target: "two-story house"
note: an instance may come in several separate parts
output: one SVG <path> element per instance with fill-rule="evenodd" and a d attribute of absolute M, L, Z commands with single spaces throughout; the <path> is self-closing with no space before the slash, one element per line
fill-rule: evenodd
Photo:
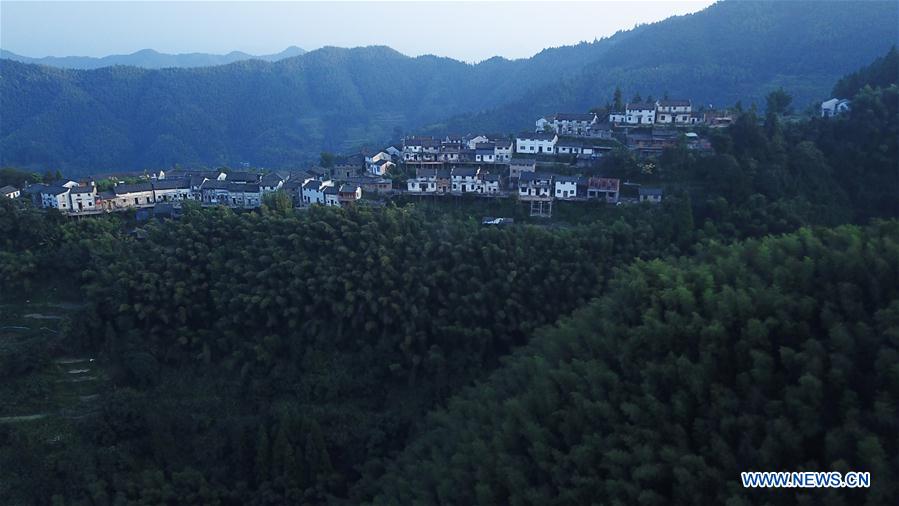
<path fill-rule="evenodd" d="M 629 125 L 653 125 L 656 120 L 656 105 L 653 103 L 644 102 L 642 103 L 629 103 L 626 105 L 625 116 L 625 123 Z"/>
<path fill-rule="evenodd" d="M 551 174 L 531 172 L 522 172 L 519 177 L 518 187 L 519 191 L 519 198 L 526 200 L 533 199 L 551 199 L 553 195 L 553 177 Z"/>
<path fill-rule="evenodd" d="M 475 150 L 475 161 L 481 163 L 495 163 L 495 149 L 496 145 L 493 143 L 488 142 L 477 144 Z"/>
<path fill-rule="evenodd" d="M 458 193 L 475 192 L 478 179 L 478 168 L 457 167 L 452 169 L 451 174 L 451 191 L 454 193 Z"/>
<path fill-rule="evenodd" d="M 507 138 L 499 138 L 494 141 L 495 149 L 495 161 L 498 163 L 507 163 L 511 160 L 514 149 L 512 140 Z"/>
<path fill-rule="evenodd" d="M 578 178 L 574 176 L 555 175 L 553 179 L 554 185 L 554 197 L 558 199 L 572 199 L 577 197 L 577 188 Z"/>
<path fill-rule="evenodd" d="M 71 187 L 69 191 L 70 205 L 70 212 L 76 213 L 88 211 L 93 211 L 97 210 L 96 202 L 97 192 L 95 184 L 89 184 L 84 186 L 77 186 Z"/>
<path fill-rule="evenodd" d="M 657 102 L 656 123 L 669 125 L 672 124 L 679 126 L 684 126 L 689 125 L 692 112 L 692 105 L 690 100 L 661 100 Z"/>

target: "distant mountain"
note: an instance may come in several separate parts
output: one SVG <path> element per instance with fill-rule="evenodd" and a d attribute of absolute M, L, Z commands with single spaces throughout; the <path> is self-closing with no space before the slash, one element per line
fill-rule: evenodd
<path fill-rule="evenodd" d="M 251 60 L 216 67 L 153 70 L 119 66 L 90 70 L 68 70 L 0 60 L 0 109 L 4 110 L 0 129 L 0 165 L 59 168 L 68 174 L 188 164 L 235 164 L 245 161 L 258 166 L 279 167 L 299 165 L 317 157 L 322 150 L 342 152 L 460 112 L 482 110 L 577 71 L 588 57 L 602 50 L 589 43 L 545 51 L 530 59 L 513 61 L 497 58 L 475 65 L 433 56 L 407 57 L 387 47 L 343 48 L 328 47 L 273 63 Z"/>
<path fill-rule="evenodd" d="M 839 77 L 884 54 L 897 40 L 897 4 L 893 2 L 746 2 L 725 1 L 697 13 L 642 26 L 596 42 L 549 49 L 525 60 L 493 58 L 475 65 L 433 56 L 411 58 L 385 47 L 344 49 L 328 47 L 275 62 L 251 60 L 216 67 L 153 70 L 115 66 L 93 70 L 64 70 L 0 60 L 0 164 L 62 169 L 70 174 L 184 164 L 234 164 L 245 161 L 258 166 L 283 167 L 299 165 L 317 157 L 321 151 L 345 151 L 427 127 L 433 132 L 516 131 L 531 128 L 537 115 L 564 110 L 579 111 L 607 103 L 618 84 L 628 97 L 633 94 L 692 98 L 696 104 L 763 103 L 762 96 L 781 85 L 794 95 L 797 107 L 826 97 Z"/>
<path fill-rule="evenodd" d="M 486 131 L 502 131 L 532 124 L 539 115 L 559 111 L 582 111 L 610 103 L 616 86 L 620 86 L 626 100 L 638 93 L 643 97 L 692 98 L 696 106 L 728 107 L 740 100 L 747 107 L 754 103 L 763 108 L 766 94 L 781 86 L 794 96 L 794 105 L 801 108 L 829 97 L 831 88 L 845 74 L 882 55 L 899 42 L 899 5 L 895 2 L 804 2 L 723 1 L 697 13 L 638 27 L 629 38 L 617 40 L 616 47 L 584 65 L 580 74 L 545 87 L 535 89 L 523 96 L 484 112 L 462 114 L 430 126 L 432 132 L 453 131 L 463 127 Z"/>
<path fill-rule="evenodd" d="M 267 61 L 275 61 L 304 54 L 307 51 L 295 46 L 291 46 L 279 53 L 263 55 L 253 55 L 238 51 L 233 51 L 227 54 L 190 53 L 176 54 L 161 53 L 151 49 L 144 49 L 130 54 L 99 57 L 73 56 L 57 57 L 52 56 L 37 58 L 23 56 L 4 50 L 0 50 L 0 58 L 9 59 L 25 63 L 44 65 L 60 68 L 77 69 L 94 69 L 116 65 L 126 65 L 151 69 L 170 68 L 185 68 L 202 67 L 227 64 L 242 60 L 257 59 Z"/>

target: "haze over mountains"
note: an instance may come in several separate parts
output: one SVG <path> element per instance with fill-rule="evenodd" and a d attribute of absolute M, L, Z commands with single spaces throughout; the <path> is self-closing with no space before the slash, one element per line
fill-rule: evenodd
<path fill-rule="evenodd" d="M 293 167 L 317 158 L 321 150 L 345 152 L 366 144 L 374 145 L 409 132 L 517 131 L 530 128 L 538 115 L 559 110 L 579 111 L 606 104 L 619 85 L 628 99 L 634 94 L 691 98 L 697 104 L 728 106 L 738 101 L 762 104 L 764 95 L 781 85 L 794 95 L 798 108 L 825 98 L 838 77 L 881 55 L 898 42 L 896 2 L 721 2 L 697 13 L 639 27 L 596 42 L 549 49 L 525 60 L 493 58 L 474 65 L 436 56 L 408 57 L 383 46 L 347 49 L 327 47 L 275 62 L 249 60 L 213 67 L 156 70 L 122 66 L 87 70 L 59 69 L 2 60 L 0 87 L 0 164 L 40 169 L 59 168 L 71 175 L 116 170 L 181 165 L 232 165 L 241 162 L 270 167 Z"/>
<path fill-rule="evenodd" d="M 273 62 L 283 59 L 304 54 L 305 50 L 296 46 L 291 46 L 275 54 L 253 55 L 239 51 L 233 51 L 226 54 L 192 53 L 173 54 L 161 53 L 151 49 L 143 49 L 130 54 L 112 55 L 101 57 L 75 56 L 67 56 L 61 57 L 51 56 L 36 58 L 19 55 L 12 52 L 0 49 L 0 58 L 8 59 L 26 63 L 44 65 L 60 68 L 79 69 L 94 69 L 116 65 L 125 65 L 151 69 L 170 68 L 192 68 L 227 64 L 244 60 L 255 59 Z"/>

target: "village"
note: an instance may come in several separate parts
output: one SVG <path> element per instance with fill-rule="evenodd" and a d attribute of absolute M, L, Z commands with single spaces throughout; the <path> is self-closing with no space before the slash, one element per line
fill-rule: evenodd
<path fill-rule="evenodd" d="M 102 190 L 95 181 L 63 180 L 48 184 L 38 183 L 20 190 L 9 186 L 1 190 L 6 197 L 29 197 L 36 206 L 75 216 L 157 207 L 168 211 L 189 200 L 208 206 L 225 206 L 237 209 L 254 209 L 262 206 L 266 194 L 283 190 L 295 207 L 304 208 L 314 205 L 347 207 L 363 200 L 382 200 L 397 196 L 454 196 L 471 195 L 489 198 L 515 198 L 529 205 L 531 216 L 551 216 L 553 202 L 597 200 L 612 204 L 639 202 L 661 203 L 663 189 L 634 184 L 633 196 L 622 198 L 622 180 L 595 173 L 601 159 L 616 149 L 626 149 L 640 157 L 654 157 L 681 142 L 690 150 L 711 151 L 710 143 L 699 131 L 727 126 L 734 120 L 728 111 L 696 111 L 690 100 L 662 100 L 626 104 L 622 111 L 612 111 L 601 117 L 596 113 L 558 113 L 537 118 L 532 131 L 511 135 L 448 135 L 441 137 L 409 135 L 380 151 L 356 153 L 328 167 L 317 166 L 297 171 L 256 172 L 224 170 L 158 170 L 134 182 L 119 181 Z M 567 174 L 557 173 L 562 166 Z"/>

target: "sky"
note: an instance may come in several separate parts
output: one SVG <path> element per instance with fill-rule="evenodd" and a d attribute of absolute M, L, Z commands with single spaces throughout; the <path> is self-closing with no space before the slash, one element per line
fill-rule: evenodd
<path fill-rule="evenodd" d="M 254 54 L 276 53 L 293 44 L 308 50 L 326 46 L 352 47 L 385 44 L 407 55 L 435 54 L 475 63 L 496 55 L 511 58 L 529 57 L 545 48 L 601 39 L 623 29 L 701 10 L 714 2 L 710 0 L 606 1 L 542 2 L 538 1 L 450 2 L 428 1 L 411 2 L 343 1 L 320 2 L 156 1 L 151 2 L 15 1 L 0 0 L 0 48 L 26 56 L 99 56 L 128 53 L 147 48 L 168 53 L 200 52 L 223 53 L 238 50 Z"/>

